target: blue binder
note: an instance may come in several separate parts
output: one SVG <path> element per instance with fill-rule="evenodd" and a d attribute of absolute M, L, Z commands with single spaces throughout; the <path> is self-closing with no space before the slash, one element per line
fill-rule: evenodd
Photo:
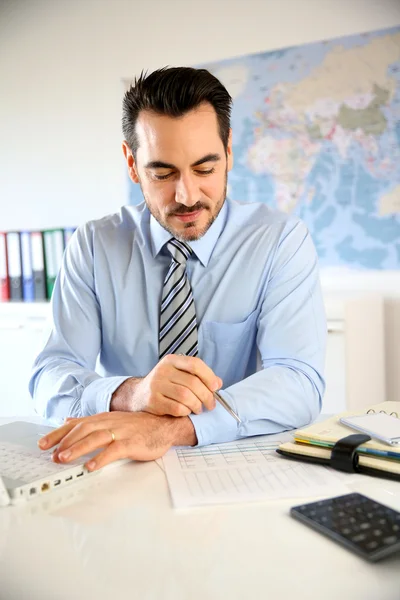
<path fill-rule="evenodd" d="M 23 296 L 24 302 L 34 301 L 34 283 L 32 263 L 31 234 L 27 231 L 20 232 L 22 267 L 22 278 Z"/>

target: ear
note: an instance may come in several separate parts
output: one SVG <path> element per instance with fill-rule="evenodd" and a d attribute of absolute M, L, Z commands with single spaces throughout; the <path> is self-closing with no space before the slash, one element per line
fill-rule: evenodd
<path fill-rule="evenodd" d="M 122 144 L 122 148 L 128 168 L 128 172 L 129 176 L 134 183 L 139 183 L 139 179 L 136 165 L 135 160 L 128 143 L 124 140 Z"/>
<path fill-rule="evenodd" d="M 228 142 L 227 149 L 227 170 L 229 171 L 233 168 L 234 160 L 232 148 L 232 129 L 230 129 L 229 132 Z"/>

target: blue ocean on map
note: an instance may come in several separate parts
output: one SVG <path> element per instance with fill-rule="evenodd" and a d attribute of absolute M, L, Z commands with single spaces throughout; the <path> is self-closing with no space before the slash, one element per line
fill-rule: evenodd
<path fill-rule="evenodd" d="M 307 224 L 318 252 L 321 267 L 344 267 L 356 269 L 400 269 L 400 27 L 389 29 L 257 54 L 238 57 L 196 67 L 205 67 L 224 83 L 233 98 L 232 118 L 234 166 L 228 177 L 228 196 L 234 200 L 265 203 L 274 208 L 298 215 Z M 143 201 L 140 186 L 129 183 L 130 203 L 136 204 Z"/>

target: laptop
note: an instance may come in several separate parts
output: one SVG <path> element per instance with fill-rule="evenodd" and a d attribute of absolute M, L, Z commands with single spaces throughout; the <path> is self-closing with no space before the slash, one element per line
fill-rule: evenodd
<path fill-rule="evenodd" d="M 109 466 L 103 468 L 93 472 L 89 472 L 84 465 L 89 458 L 97 454 L 99 449 L 65 465 L 54 463 L 51 458 L 54 448 L 44 451 L 38 448 L 38 439 L 55 429 L 51 427 L 22 421 L 18 421 L 0 426 L 0 506 L 12 504 L 31 499 L 97 474 Z M 128 458 L 113 462 L 113 466 L 130 461 Z"/>

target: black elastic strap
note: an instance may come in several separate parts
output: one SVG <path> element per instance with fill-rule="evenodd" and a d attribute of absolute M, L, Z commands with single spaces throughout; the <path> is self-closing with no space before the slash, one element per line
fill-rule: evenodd
<path fill-rule="evenodd" d="M 356 451 L 358 446 L 370 440 L 370 436 L 363 434 L 352 434 L 337 441 L 332 450 L 330 461 L 330 465 L 335 469 L 346 472 L 359 472 L 358 461 L 358 455 Z"/>

